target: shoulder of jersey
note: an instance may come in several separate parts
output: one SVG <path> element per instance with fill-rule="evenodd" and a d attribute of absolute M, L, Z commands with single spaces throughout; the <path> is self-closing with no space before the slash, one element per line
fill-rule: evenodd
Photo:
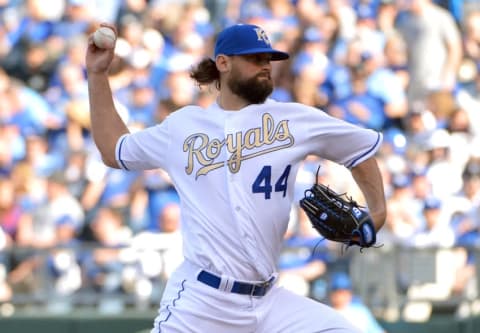
<path fill-rule="evenodd" d="M 287 109 L 287 110 L 300 112 L 301 111 L 313 111 L 311 110 L 319 111 L 313 107 L 303 104 L 296 102 L 279 102 L 272 99 L 270 99 L 264 104 L 268 107 L 273 107 L 276 109 L 283 110 Z"/>
<path fill-rule="evenodd" d="M 272 108 L 280 110 L 301 111 L 308 111 L 314 110 L 314 108 L 306 105 L 295 102 L 279 102 L 272 99 L 268 99 L 264 104 L 256 105 L 254 107 L 259 109 L 266 108 Z M 180 117 L 194 113 L 201 113 L 206 111 L 212 108 L 214 110 L 219 108 L 213 105 L 207 108 L 203 108 L 199 106 L 193 105 L 189 105 L 182 107 L 172 113 L 167 117 L 172 118 Z M 316 109 L 315 109 L 315 111 L 321 111 Z"/>
<path fill-rule="evenodd" d="M 196 113 L 200 112 L 205 111 L 202 107 L 194 105 L 187 105 L 176 110 L 170 114 L 169 114 L 167 118 L 173 118 L 182 117 L 188 115 L 192 113 Z"/>

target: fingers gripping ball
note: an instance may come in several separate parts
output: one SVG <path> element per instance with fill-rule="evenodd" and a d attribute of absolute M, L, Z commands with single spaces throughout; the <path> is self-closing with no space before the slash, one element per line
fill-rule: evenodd
<path fill-rule="evenodd" d="M 116 39 L 116 35 L 114 31 L 110 28 L 106 27 L 101 27 L 95 31 L 93 37 L 93 41 L 95 45 L 99 48 L 106 49 L 110 49 L 114 48 Z"/>
<path fill-rule="evenodd" d="M 305 197 L 300 200 L 300 205 L 309 218 L 314 228 L 324 237 L 329 240 L 339 242 L 349 246 L 356 245 L 362 247 L 370 247 L 374 245 L 376 241 L 376 233 L 371 218 L 367 212 L 349 197 L 335 193 L 332 189 L 322 184 L 316 184 L 305 192 Z"/>

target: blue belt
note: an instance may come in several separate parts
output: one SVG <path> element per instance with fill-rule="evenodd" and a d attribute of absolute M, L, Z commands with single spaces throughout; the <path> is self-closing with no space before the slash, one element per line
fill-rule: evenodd
<path fill-rule="evenodd" d="M 257 284 L 252 284 L 244 282 L 235 281 L 231 289 L 231 292 L 241 294 L 253 296 L 264 296 L 272 286 L 275 278 L 273 277 L 268 280 L 264 282 Z M 202 270 L 197 277 L 197 280 L 216 289 L 219 289 L 221 282 L 221 277 L 215 275 L 206 271 Z"/>

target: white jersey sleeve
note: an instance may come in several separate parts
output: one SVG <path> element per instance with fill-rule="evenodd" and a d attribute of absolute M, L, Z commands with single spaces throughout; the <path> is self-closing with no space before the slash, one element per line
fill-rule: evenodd
<path fill-rule="evenodd" d="M 142 170 L 153 169 L 166 166 L 166 158 L 170 140 L 169 129 L 169 118 L 167 117 L 162 123 L 137 132 L 126 134 L 120 137 L 116 145 L 116 159 L 119 166 L 125 170 Z"/>
<path fill-rule="evenodd" d="M 350 169 L 365 160 L 374 155 L 380 146 L 383 138 L 381 133 L 370 129 L 360 127 L 329 115 L 323 111 L 316 108 L 310 107 L 295 103 L 289 103 L 284 107 L 295 110 L 295 112 L 289 112 L 296 125 L 292 126 L 297 145 L 306 149 L 306 155 L 312 154 L 337 163 L 342 165 Z"/>

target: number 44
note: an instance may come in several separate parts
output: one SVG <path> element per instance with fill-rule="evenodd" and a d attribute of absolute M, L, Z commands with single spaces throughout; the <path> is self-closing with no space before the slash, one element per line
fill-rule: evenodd
<path fill-rule="evenodd" d="M 280 177 L 275 183 L 274 188 L 272 186 L 271 174 L 272 172 L 272 167 L 266 164 L 262 169 L 252 185 L 252 193 L 264 193 L 265 199 L 270 199 L 272 191 L 279 192 L 283 192 L 283 197 L 286 196 L 288 176 L 289 176 L 291 165 L 287 165 L 287 166 Z"/>

